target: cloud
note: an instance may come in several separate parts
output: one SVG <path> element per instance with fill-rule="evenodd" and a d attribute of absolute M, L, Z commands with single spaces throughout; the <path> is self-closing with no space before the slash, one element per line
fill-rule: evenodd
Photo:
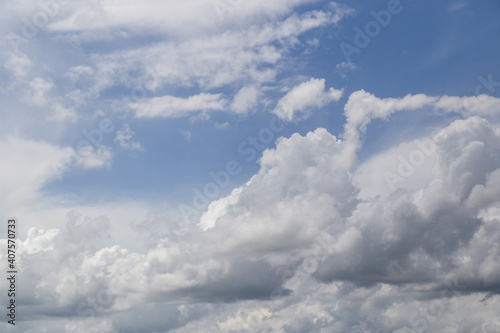
<path fill-rule="evenodd" d="M 246 113 L 250 109 L 257 103 L 257 99 L 259 94 L 259 90 L 253 86 L 246 86 L 241 88 L 238 92 L 234 97 L 233 101 L 231 104 L 231 110 L 237 113 Z"/>
<path fill-rule="evenodd" d="M 360 189 L 360 197 L 364 198 L 380 196 L 386 197 L 398 188 L 416 189 L 430 182 L 432 178 L 432 172 L 436 164 L 436 152 L 437 146 L 434 140 L 427 137 L 422 137 L 413 140 L 402 142 L 397 145 L 379 153 L 360 164 L 356 169 L 353 175 L 353 181 Z"/>
<path fill-rule="evenodd" d="M 443 110 L 448 112 L 453 111 L 469 116 L 470 115 L 493 116 L 500 114 L 500 98 L 498 98 L 484 94 L 477 96 L 464 97 L 448 96 L 441 96 L 435 105 L 435 109 Z"/>
<path fill-rule="evenodd" d="M 414 95 L 408 95 L 402 98 L 389 98 L 381 99 L 363 90 L 359 90 L 351 94 L 345 107 L 345 113 L 347 120 L 344 133 L 349 136 L 356 136 L 358 130 L 364 132 L 368 124 L 374 119 L 386 119 L 392 114 L 398 111 L 407 110 L 413 110 L 420 109 L 435 102 L 436 98 L 427 96 L 422 94 Z"/>
<path fill-rule="evenodd" d="M 72 154 L 72 148 L 63 148 L 52 145 L 48 143 L 26 140 L 14 137 L 10 137 L 0 141 L 0 161 L 3 169 L 1 173 L 0 184 L 5 191 L 1 201 L 7 206 L 13 206 L 22 201 L 29 201 L 35 198 L 39 190 L 47 183 L 55 179 L 56 175 L 52 168 L 52 164 L 62 162 Z"/>
<path fill-rule="evenodd" d="M 209 112 L 218 111 L 223 111 L 226 107 L 227 102 L 222 96 L 222 94 L 212 94 L 202 93 L 202 94 L 191 96 L 187 98 L 168 96 L 156 97 L 139 101 L 139 102 L 131 104 L 130 106 L 135 112 L 135 116 L 138 118 L 176 118 L 186 116 L 190 116 L 194 114 L 201 113 L 205 114 Z"/>
<path fill-rule="evenodd" d="M 119 143 L 120 147 L 127 150 L 143 150 L 142 146 L 137 142 L 133 140 L 134 133 L 131 129 L 129 124 L 124 124 L 121 129 L 116 132 L 115 139 L 114 141 Z"/>
<path fill-rule="evenodd" d="M 86 169 L 92 169 L 104 167 L 108 167 L 111 165 L 112 161 L 113 154 L 111 148 L 106 146 L 101 145 L 96 148 L 90 145 L 82 148 L 77 157 L 79 165 Z"/>
<path fill-rule="evenodd" d="M 342 78 L 346 78 L 347 77 L 346 72 L 353 71 L 359 69 L 357 65 L 351 62 L 342 62 L 338 64 L 337 64 L 335 68 L 335 71 L 340 74 L 340 75 Z"/>
<path fill-rule="evenodd" d="M 338 101 L 341 97 L 344 91 L 331 88 L 327 91 L 325 91 L 325 79 L 317 79 L 311 78 L 310 80 L 292 88 L 287 94 L 280 99 L 273 113 L 277 115 L 281 119 L 289 121 L 293 121 L 310 116 L 312 109 L 320 108 L 328 104 L 333 101 Z"/>
<path fill-rule="evenodd" d="M 34 228 L 20 244 L 26 302 L 25 315 L 51 314 L 39 325 L 58 328 L 58 321 L 50 319 L 76 315 L 79 319 L 66 324 L 73 331 L 102 329 L 112 332 L 157 330 L 161 327 L 174 331 L 225 330 L 347 331 L 357 329 L 402 332 L 426 325 L 432 331 L 445 332 L 451 322 L 464 329 L 481 323 L 487 332 L 498 328 L 492 307 L 498 303 L 498 261 L 496 257 L 500 238 L 497 213 L 486 217 L 483 212 L 498 203 L 499 148 L 500 134 L 494 125 L 485 119 L 475 116 L 448 123 L 428 139 L 434 142 L 432 171 L 407 176 L 428 181 L 404 183 L 392 192 L 364 191 L 379 185 L 371 183 L 391 164 L 382 162 L 421 149 L 415 140 L 400 143 L 373 156 L 372 175 L 356 179 L 358 170 L 370 171 L 365 165 L 356 165 L 357 146 L 322 129 L 278 140 L 276 148 L 263 151 L 259 171 L 246 183 L 229 195 L 211 204 L 201 220 L 205 230 L 185 228 L 153 215 L 136 225 L 137 229 L 157 235 L 146 252 L 132 252 L 119 245 L 98 246 L 99 235 L 108 236 L 111 222 L 106 217 L 84 218 L 69 214 L 66 227 L 46 230 Z M 130 313 L 160 309 L 167 315 L 145 317 L 148 321 L 134 327 L 129 321 Z M 57 266 L 57 273 L 39 275 Z M 412 109 L 415 104 L 411 100 L 405 104 Z"/>
<path fill-rule="evenodd" d="M 456 112 L 466 117 L 473 115 L 490 116 L 494 116 L 500 114 L 500 99 L 498 98 L 486 95 L 473 96 L 469 97 L 446 96 L 435 97 L 422 94 L 412 95 L 409 94 L 402 98 L 379 98 L 363 90 L 359 90 L 351 94 L 345 108 L 345 113 L 347 121 L 344 127 L 344 137 L 348 138 L 352 141 L 366 130 L 366 126 L 374 119 L 386 119 L 395 112 L 404 111 L 413 111 L 427 108 L 435 111 L 439 114 L 444 114 L 451 111 Z"/>
<path fill-rule="evenodd" d="M 165 85 L 172 85 L 190 87 L 197 86 L 203 89 L 211 89 L 223 87 L 236 83 L 248 85 L 274 81 L 277 73 L 287 67 L 289 47 L 297 45 L 298 37 L 307 32 L 325 26 L 337 24 L 345 15 L 342 8 L 335 8 L 331 11 L 311 11 L 300 15 L 294 14 L 282 20 L 276 20 L 259 24 L 250 23 L 243 29 L 234 28 L 212 34 L 159 42 L 149 46 L 103 55 L 95 55 L 92 60 L 102 81 L 111 83 L 115 77 L 128 86 L 144 85 L 153 91 Z M 138 76 L 138 72 L 143 74 Z"/>
<path fill-rule="evenodd" d="M 38 131 L 24 131 L 30 138 L 8 137 L 0 139 L 2 210 L 23 216 L 18 242 L 20 270 L 23 276 L 19 301 L 26 321 L 20 321 L 17 329 L 24 332 L 234 332 L 390 332 L 429 331 L 498 332 L 500 222 L 500 134 L 497 121 L 499 98 L 483 95 L 474 97 L 411 95 L 383 99 L 362 90 L 352 93 L 344 109 L 347 123 L 342 134 L 334 135 L 322 128 L 276 140 L 276 145 L 262 152 L 258 170 L 248 181 L 209 205 L 196 226 L 167 215 L 165 205 L 154 211 L 150 203 L 137 210 L 137 203 L 115 199 L 105 205 L 81 206 L 65 216 L 60 212 L 75 209 L 72 196 L 51 197 L 44 187 L 58 177 L 54 164 L 87 169 L 110 167 L 113 162 L 113 149 L 103 145 L 78 150 L 54 143 L 72 137 L 49 124 Z M 282 89 L 275 79 L 297 64 L 291 52 L 317 45 L 314 30 L 336 25 L 352 11 L 335 3 L 300 15 L 291 13 L 295 7 L 314 3 L 306 0 L 248 1 L 120 1 L 74 1 L 64 5 L 43 31 L 53 43 L 95 49 L 65 67 L 66 62 L 35 64 L 38 42 L 30 45 L 33 55 L 9 54 L 4 65 L 18 86 L 11 88 L 23 102 L 42 110 L 40 119 L 79 121 L 76 111 L 98 105 L 96 114 L 105 114 L 118 89 L 131 89 L 119 102 L 132 110 L 138 119 L 206 117 L 215 112 L 248 113 L 269 101 L 267 92 Z M 434 115 L 460 114 L 462 119 L 435 125 L 434 133 L 419 132 L 418 137 L 398 137 L 380 151 L 366 150 L 367 158 L 358 161 L 367 129 L 374 118 L 389 121 L 394 113 L 422 110 Z M 308 117 L 313 111 L 341 98 L 342 91 L 326 87 L 325 80 L 313 78 L 290 89 L 276 104 L 274 112 L 284 120 L 294 121 Z M 116 131 L 115 142 L 126 150 L 140 148 L 128 123 Z M 19 17 L 32 17 L 36 4 L 8 1 Z M 191 96 L 174 96 L 172 91 L 189 88 Z M 99 48 L 103 41 L 117 41 L 105 52 Z M 336 70 L 353 70 L 353 64 L 341 63 Z M 5 253 L 0 254 L 0 267 L 6 271 Z M 78 122 L 65 130 L 70 133 L 82 125 Z M 214 5 L 223 3 L 222 17 Z M 51 137 L 51 141 L 40 141 L 38 136 Z M 230 123 L 218 119 L 224 129 Z M 34 220 L 38 227 L 26 227 Z"/>
<path fill-rule="evenodd" d="M 61 103 L 62 99 L 58 97 L 53 97 L 50 93 L 55 87 L 53 80 L 37 77 L 30 81 L 27 88 L 27 92 L 24 93 L 24 102 L 47 111 L 47 119 L 51 121 L 55 121 L 59 122 L 64 121 L 75 122 L 78 117 L 74 109 L 65 107 Z M 18 71 L 21 69 L 15 69 Z"/>

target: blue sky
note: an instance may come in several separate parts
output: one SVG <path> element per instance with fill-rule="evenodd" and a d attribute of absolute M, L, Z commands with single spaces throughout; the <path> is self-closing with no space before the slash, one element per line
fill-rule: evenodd
<path fill-rule="evenodd" d="M 86 1 L 49 0 L 38 3 L 8 0 L 1 3 L 0 146 L 2 166 L 0 206 L 6 215 L 19 218 L 19 255 L 27 276 L 23 291 L 27 296 L 19 324 L 23 332 L 55 331 L 76 332 L 200 332 L 208 326 L 212 332 L 414 332 L 421 317 L 431 332 L 467 331 L 498 332 L 498 255 L 500 240 L 499 163 L 500 132 L 499 1 L 456 0 L 427 2 L 415 0 L 351 1 L 294 0 Z M 455 297 L 439 297 L 441 290 L 454 290 L 449 281 L 468 290 Z M 133 325 L 128 318 L 134 312 L 149 311 L 148 317 Z M 439 317 L 428 309 L 439 302 Z M 434 295 L 422 297 L 421 290 L 432 290 Z M 54 264 L 60 276 L 47 271 Z M 130 279 L 120 280 L 126 271 Z"/>

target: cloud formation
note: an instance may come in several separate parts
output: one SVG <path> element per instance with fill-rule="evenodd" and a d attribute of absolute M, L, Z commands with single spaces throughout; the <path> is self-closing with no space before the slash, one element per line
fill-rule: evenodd
<path fill-rule="evenodd" d="M 359 165 L 356 157 L 363 144 L 359 136 L 339 138 L 320 128 L 303 136 L 298 134 L 278 140 L 275 148 L 263 151 L 259 171 L 247 183 L 210 205 L 199 226 L 186 229 L 164 217 L 152 216 L 136 227 L 151 232 L 156 242 L 144 253 L 130 251 L 119 245 L 99 246 L 97 234 L 107 238 L 110 222 L 105 216 L 91 218 L 69 214 L 65 229 L 44 230 L 32 227 L 25 240 L 20 240 L 26 302 L 25 316 L 45 315 L 53 318 L 78 317 L 69 323 L 46 319 L 39 321 L 46 328 L 69 331 L 148 332 L 218 331 L 222 330 L 304 332 L 368 330 L 386 332 L 405 332 L 419 329 L 445 333 L 451 323 L 461 330 L 477 327 L 486 332 L 493 332 L 499 328 L 493 309 L 498 305 L 498 272 L 500 189 L 497 185 L 500 172 L 500 132 L 495 124 L 480 116 L 472 116 L 444 125 L 431 136 L 400 142 Z M 427 107 L 436 99 L 420 95 L 398 99 L 379 99 L 364 92 L 352 94 L 345 108 L 347 120 L 346 131 L 367 127 L 370 119 L 378 117 L 390 120 L 390 113 Z M 378 180 L 400 156 L 405 156 L 416 171 L 404 175 L 406 180 L 393 189 Z M 49 271 L 48 267 L 57 267 L 50 276 L 36 273 Z M 133 324 L 129 317 L 144 313 Z M 425 160 L 418 165 L 417 155 Z"/>
<path fill-rule="evenodd" d="M 397 70 L 412 62 L 418 70 L 430 65 L 415 60 L 451 50 L 447 31 L 423 52 L 382 47 L 389 38 L 377 37 L 356 64 L 341 62 L 337 41 L 349 33 L 341 27 L 354 10 L 335 2 L 308 0 L 73 1 L 49 0 L 39 2 L 6 0 L 2 3 L 0 68 L 2 101 L 0 145 L 0 207 L 6 215 L 18 215 L 19 319 L 17 328 L 4 325 L 1 332 L 356 332 L 499 332 L 500 240 L 500 130 L 498 126 L 500 99 L 480 92 L 494 93 L 499 85 L 494 74 L 472 72 L 492 64 L 486 61 L 448 76 L 445 92 L 461 91 L 449 81 L 474 74 L 479 81 L 475 96 L 412 94 L 406 92 L 437 87 L 432 84 L 418 87 Z M 207 156 L 207 165 L 218 158 L 243 159 L 252 153 L 240 170 L 218 193 L 196 221 L 183 220 L 175 205 L 193 199 L 182 189 L 196 183 L 205 161 L 181 159 L 187 156 Z M 331 111 L 329 120 L 322 116 L 352 88 L 366 84 L 388 85 L 392 94 L 383 98 L 363 89 L 348 93 L 343 115 Z M 460 27 L 474 22 L 471 6 L 460 2 L 440 8 L 450 17 L 468 13 Z M 380 7 L 368 22 L 357 22 L 364 32 L 374 38 L 374 28 L 390 23 Z M 391 81 L 363 77 L 376 66 L 387 70 L 379 56 L 390 59 Z M 216 157 L 208 148 L 214 135 L 223 148 Z M 407 35 L 401 20 L 383 32 L 389 36 L 392 30 Z M 491 49 L 495 46 L 487 25 L 481 32 Z M 467 30 L 469 48 L 482 49 Z M 6 254 L 1 252 L 0 269 L 7 270 Z M 404 90 L 393 83 L 395 78 L 407 80 Z M 422 70 L 417 84 L 433 76 Z M 0 233 L 0 247 L 7 247 L 6 234 Z M 399 129 L 398 136 L 384 129 L 391 126 Z M 159 193 L 150 193 L 149 184 L 154 184 Z M 98 173 L 112 167 L 118 173 Z M 259 126 L 272 117 L 269 128 Z M 277 117 L 284 123 L 276 128 Z M 422 123 L 409 123 L 417 117 Z"/>

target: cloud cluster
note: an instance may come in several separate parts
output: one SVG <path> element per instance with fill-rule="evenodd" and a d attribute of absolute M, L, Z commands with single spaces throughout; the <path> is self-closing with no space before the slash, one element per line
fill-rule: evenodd
<path fill-rule="evenodd" d="M 264 106 L 282 120 L 296 122 L 342 97 L 344 90 L 331 88 L 324 79 L 311 76 L 278 80 L 297 65 L 295 56 L 319 45 L 314 30 L 335 26 L 354 10 L 333 2 L 321 9 L 309 10 L 315 0 L 209 0 L 175 1 L 143 0 L 46 1 L 38 2 L 5 0 L 1 14 L 0 30 L 10 37 L 9 25 L 21 36 L 49 7 L 54 14 L 15 49 L 8 39 L 2 41 L 6 51 L 0 54 L 3 97 L 16 111 L 2 114 L 0 144 L 0 204 L 5 212 L 25 211 L 37 226 L 24 230 L 29 223 L 21 220 L 18 244 L 20 319 L 16 328 L 2 326 L 2 331 L 51 332 L 500 332 L 498 317 L 500 272 L 500 131 L 496 118 L 500 112 L 500 99 L 485 94 L 473 97 L 412 95 L 383 99 L 363 90 L 351 93 L 344 108 L 346 122 L 343 132 L 336 136 L 322 128 L 276 140 L 276 146 L 262 152 L 259 171 L 230 194 L 211 203 L 194 226 L 166 214 L 142 213 L 131 203 L 118 200 L 107 205 L 69 207 L 71 198 L 52 198 L 43 193 L 44 185 L 73 170 L 111 167 L 115 153 L 102 143 L 111 141 L 124 150 L 143 150 L 132 130 L 134 120 L 207 117 L 214 112 L 232 112 L 241 117 Z M 388 121 L 397 112 L 420 112 L 435 115 L 459 114 L 460 120 L 436 125 L 433 132 L 420 132 L 417 137 L 398 137 L 381 151 L 364 150 L 367 131 L 373 120 Z M 89 127 L 96 116 L 106 115 L 109 128 L 115 127 L 117 104 L 134 113 L 109 139 Z M 69 146 L 85 128 L 100 137 L 97 145 Z M 340 75 L 358 68 L 352 63 L 340 63 L 335 69 Z M 61 211 L 70 210 L 61 226 L 46 220 L 59 219 Z M 6 272 L 6 253 L 0 253 L 0 268 Z M 192 132 L 180 130 L 189 142 Z M 293 13 L 299 5 L 308 11 Z M 0 246 L 6 248 L 6 239 L 1 238 Z"/>
<path fill-rule="evenodd" d="M 373 118 L 389 119 L 390 114 L 398 111 L 423 109 L 436 99 L 420 95 L 396 99 L 380 99 L 363 91 L 351 95 L 345 109 L 347 121 L 345 134 L 339 138 L 320 128 L 303 136 L 298 134 L 278 140 L 274 149 L 265 150 L 260 160 L 260 170 L 247 183 L 210 205 L 197 228 L 185 228 L 166 217 L 152 216 L 134 226 L 137 230 L 150 231 L 153 242 L 146 252 L 132 252 L 119 245 L 99 246 L 99 237 L 107 237 L 111 222 L 104 216 L 88 218 L 73 214 L 68 216 L 66 227 L 52 230 L 30 229 L 27 239 L 19 241 L 19 260 L 23 274 L 24 315 L 40 320 L 35 324 L 50 330 L 73 332 L 180 332 L 195 331 L 360 332 L 467 331 L 496 332 L 500 326 L 494 309 L 498 306 L 500 259 L 500 186 L 500 131 L 494 123 L 483 117 L 472 116 L 446 124 L 429 136 L 403 141 L 359 164 L 356 157 L 362 146 L 361 132 Z M 387 160 L 400 164 L 399 156 L 409 152 L 408 161 L 417 161 L 416 148 L 421 150 L 419 157 L 433 161 L 411 164 L 416 169 L 423 167 L 426 171 L 407 174 L 408 181 L 391 190 L 384 182 L 373 182 L 389 170 Z M 24 321 L 21 325 L 27 332 L 33 325 Z"/>

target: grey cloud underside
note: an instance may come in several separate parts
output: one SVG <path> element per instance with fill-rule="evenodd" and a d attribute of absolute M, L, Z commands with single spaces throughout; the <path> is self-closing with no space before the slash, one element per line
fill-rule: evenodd
<path fill-rule="evenodd" d="M 163 300 L 174 299 L 178 299 L 189 302 L 212 302 L 216 303 L 223 302 L 236 302 L 241 300 L 270 299 L 274 292 L 284 296 L 290 294 L 291 291 L 283 288 L 282 283 L 283 281 L 281 271 L 262 261 L 236 260 L 231 264 L 228 272 L 221 278 L 216 280 L 208 281 L 201 285 L 181 289 L 164 293 L 160 292 L 153 295 L 153 299 Z"/>

